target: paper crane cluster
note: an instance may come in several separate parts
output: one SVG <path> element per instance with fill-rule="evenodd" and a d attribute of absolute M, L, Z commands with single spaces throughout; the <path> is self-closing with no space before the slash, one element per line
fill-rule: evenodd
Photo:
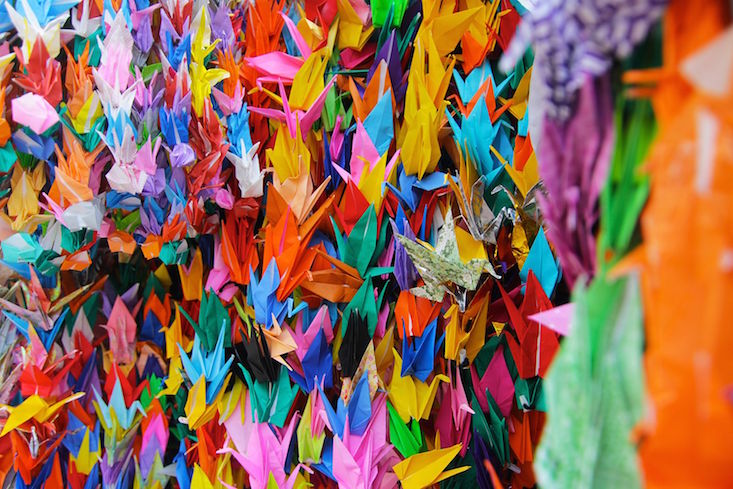
<path fill-rule="evenodd" d="M 535 2 L 512 0 L 259 0 L 255 1 L 163 0 L 2 0 L 0 6 L 0 228 L 4 284 L 0 289 L 0 480 L 19 488 L 308 488 L 535 487 L 537 476 L 546 487 L 630 487 L 641 482 L 631 434 L 643 412 L 641 290 L 635 278 L 610 278 L 639 239 L 637 221 L 648 195 L 649 178 L 635 173 L 653 139 L 654 115 L 645 103 L 621 100 L 608 75 L 614 56 L 628 56 L 658 20 L 667 1 Z M 644 239 L 653 242 L 654 223 L 644 227 Z"/>

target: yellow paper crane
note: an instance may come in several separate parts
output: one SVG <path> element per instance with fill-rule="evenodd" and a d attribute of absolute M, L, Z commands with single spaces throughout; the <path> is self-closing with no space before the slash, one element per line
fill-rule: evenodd
<path fill-rule="evenodd" d="M 460 314 L 458 304 L 453 304 L 443 316 L 448 320 L 445 329 L 445 341 L 444 358 L 459 361 L 461 360 L 461 350 L 463 350 L 466 357 L 472 362 L 484 345 L 485 337 L 488 321 L 488 301 L 484 300 L 480 304 L 478 311 L 473 311 L 473 302 L 465 314 Z M 470 331 L 467 332 L 469 319 L 471 323 Z"/>
<path fill-rule="evenodd" d="M 421 489 L 429 487 L 448 478 L 461 473 L 469 469 L 469 467 L 465 466 L 453 469 L 443 472 L 443 471 L 453 459 L 460 452 L 462 445 L 458 444 L 451 447 L 442 449 L 438 449 L 416 454 L 395 465 L 393 469 L 400 481 L 403 489 Z"/>
<path fill-rule="evenodd" d="M 300 126 L 297 122 L 296 129 L 296 134 L 292 137 L 286 124 L 280 123 L 277 128 L 275 136 L 275 143 L 273 148 L 266 150 L 266 156 L 269 163 L 274 169 L 280 181 L 284 181 L 289 178 L 299 176 L 301 169 L 307 173 L 310 171 L 311 154 L 301 136 Z"/>
<path fill-rule="evenodd" d="M 368 161 L 364 166 L 362 174 L 357 186 L 364 196 L 368 203 L 375 205 L 375 210 L 378 212 L 381 207 L 383 199 L 384 183 L 393 180 L 393 176 L 395 164 L 400 154 L 399 149 L 396 154 L 391 158 L 389 165 L 387 162 L 387 151 L 382 155 L 371 169 Z"/>
<path fill-rule="evenodd" d="M 202 117 L 204 106 L 204 102 L 209 99 L 212 87 L 221 81 L 229 77 L 229 72 L 221 68 L 207 69 L 205 63 L 205 59 L 214 49 L 219 42 L 219 38 L 212 43 L 208 42 L 211 37 L 211 29 L 207 17 L 207 9 L 202 9 L 200 13 L 200 20 L 198 28 L 191 47 L 191 54 L 192 60 L 190 66 L 192 105 L 197 116 Z"/>
<path fill-rule="evenodd" d="M 170 325 L 171 326 L 164 326 L 160 331 L 164 332 L 166 343 L 166 355 L 169 360 L 177 359 L 180 365 L 180 352 L 177 345 L 181 345 L 184 351 L 190 352 L 192 345 L 192 340 L 188 338 L 183 334 L 180 310 L 178 307 L 174 307 L 174 318 Z"/>
<path fill-rule="evenodd" d="M 375 28 L 371 25 L 365 28 L 367 17 L 370 11 L 368 6 L 362 0 L 357 0 L 352 2 L 348 0 L 337 0 L 337 4 L 339 15 L 337 45 L 340 50 L 351 48 L 361 51 Z M 360 6 L 359 13 L 355 10 L 354 5 Z"/>
<path fill-rule="evenodd" d="M 434 41 L 430 38 L 426 41 L 418 39 L 415 45 L 415 50 L 406 93 L 404 119 L 398 138 L 398 146 L 402 148 L 402 159 L 404 170 L 408 175 L 417 174 L 420 179 L 426 174 L 434 171 L 440 157 L 440 148 L 438 138 L 438 132 L 444 120 L 446 103 L 444 97 L 450 81 L 451 74 L 455 61 L 451 60 L 446 68 L 443 63 Z"/>
<path fill-rule="evenodd" d="M 449 378 L 442 374 L 435 376 L 429 385 L 410 376 L 401 377 L 402 360 L 396 350 L 392 349 L 394 360 L 394 368 L 388 391 L 389 398 L 403 422 L 407 423 L 410 418 L 419 419 L 428 419 L 440 382 L 448 382 Z"/>
<path fill-rule="evenodd" d="M 206 378 L 202 375 L 198 380 L 191 388 L 184 408 L 187 418 L 187 423 L 190 429 L 195 430 L 201 427 L 213 419 L 215 414 L 217 414 L 225 394 L 226 388 L 232 375 L 230 372 L 225 379 L 217 396 L 210 404 L 206 404 Z"/>
<path fill-rule="evenodd" d="M 294 77 L 288 101 L 291 109 L 307 111 L 319 96 L 324 89 L 325 85 L 324 80 L 325 72 L 328 61 L 328 54 L 325 48 L 311 54 L 306 60 L 302 67 L 298 71 Z"/>
<path fill-rule="evenodd" d="M 42 423 L 48 420 L 52 417 L 66 404 L 84 396 L 86 393 L 80 392 L 74 394 L 55 403 L 50 403 L 45 399 L 35 394 L 31 395 L 19 405 L 14 407 L 10 406 L 1 406 L 6 410 L 11 412 L 0 435 L 4 436 L 11 431 L 17 428 L 26 422 L 32 419 Z"/>
<path fill-rule="evenodd" d="M 483 5 L 455 12 L 456 1 L 424 0 L 423 5 L 424 18 L 417 35 L 417 41 L 425 43 L 433 41 L 437 47 L 440 56 L 445 56 L 454 50 L 461 38 L 473 23 L 478 24 L 482 19 L 480 14 L 483 9 Z"/>
<path fill-rule="evenodd" d="M 29 172 L 24 170 L 18 165 L 15 166 L 11 179 L 11 186 L 12 190 L 7 205 L 7 214 L 12 219 L 12 228 L 16 231 L 21 231 L 27 229 L 31 229 L 42 220 L 38 214 L 40 210 L 38 195 L 46 182 L 44 171 L 44 165 L 38 164 L 33 171 Z"/>
<path fill-rule="evenodd" d="M 76 469 L 79 473 L 89 475 L 101 456 L 101 444 L 97 443 L 97 450 L 93 451 L 90 450 L 90 435 L 92 432 L 87 428 L 78 452 L 76 456 L 72 453 L 69 454 L 70 460 L 74 465 Z"/>

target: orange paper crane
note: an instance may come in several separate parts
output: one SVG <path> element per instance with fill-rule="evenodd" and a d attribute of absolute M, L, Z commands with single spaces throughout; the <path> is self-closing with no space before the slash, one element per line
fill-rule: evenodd
<path fill-rule="evenodd" d="M 392 86 L 387 64 L 385 60 L 381 60 L 377 67 L 374 74 L 364 90 L 364 95 L 361 97 L 354 78 L 348 78 L 348 88 L 353 101 L 352 111 L 356 119 L 363 121 L 376 105 L 382 97 L 389 93 L 392 100 L 392 109 L 394 114 L 395 106 L 394 90 Z"/>
<path fill-rule="evenodd" d="M 733 333 L 729 327 L 728 306 L 733 293 L 733 217 L 729 211 L 733 205 L 733 154 L 728 143 L 733 137 L 733 69 L 733 30 L 724 28 L 729 22 L 728 2 L 672 1 L 665 20 L 664 67 L 646 78 L 633 73 L 629 80 L 634 82 L 657 80 L 660 85 L 650 91 L 660 130 L 647 163 L 651 178 L 650 198 L 642 217 L 643 248 L 635 256 L 641 259 L 647 343 L 645 360 L 650 406 L 640 450 L 647 487 L 733 487 L 731 439 L 733 435 L 733 355 Z"/>
<path fill-rule="evenodd" d="M 510 38 L 520 18 L 518 13 L 512 8 L 509 0 L 492 0 L 485 2 L 478 0 L 465 0 L 466 6 L 471 9 L 478 8 L 474 21 L 463 34 L 460 42 L 463 60 L 464 73 L 468 73 L 473 69 L 483 63 L 489 53 L 493 51 L 498 41 L 502 48 L 505 49 L 504 40 Z M 509 31 L 509 35 L 505 35 L 505 31 Z"/>
<path fill-rule="evenodd" d="M 84 151 L 81 144 L 65 125 L 63 131 L 63 152 L 57 145 L 56 152 L 58 163 L 55 179 L 49 193 L 49 198 L 54 202 L 64 207 L 80 202 L 93 199 L 93 193 L 89 186 L 91 170 L 96 157 L 103 150 L 103 145 L 99 145 L 91 152 Z"/>
<path fill-rule="evenodd" d="M 68 63 L 66 70 L 64 85 L 68 92 L 69 96 L 67 104 L 69 119 L 76 132 L 80 134 L 88 133 L 97 119 L 103 115 L 102 105 L 98 94 L 94 89 L 94 82 L 92 74 L 92 69 L 88 64 L 90 45 L 88 43 L 76 62 L 70 51 L 65 47 Z"/>
<path fill-rule="evenodd" d="M 23 480 L 26 485 L 30 485 L 45 464 L 52 463 L 52 470 L 45 482 L 45 487 L 60 489 L 64 487 L 58 451 L 57 449 L 65 437 L 59 436 L 51 443 L 42 443 L 37 453 L 32 452 L 29 441 L 22 435 L 14 431 L 10 435 L 12 446 L 12 453 L 15 455 L 13 463 L 14 468 Z"/>
<path fill-rule="evenodd" d="M 396 329 L 400 340 L 406 333 L 409 337 L 416 336 L 422 336 L 424 330 L 427 325 L 438 317 L 440 310 L 441 303 L 434 303 L 427 299 L 415 296 L 408 291 L 402 291 L 397 300 L 394 311 L 394 315 L 397 327 Z"/>
<path fill-rule="evenodd" d="M 301 284 L 301 288 L 305 290 L 304 300 L 310 300 L 308 295 L 334 302 L 341 302 L 346 303 L 352 300 L 363 282 L 358 271 L 352 267 L 327 254 L 323 245 L 319 244 L 315 247 L 317 254 L 312 266 L 305 279 Z M 311 308 L 321 303 L 314 299 Z"/>
<path fill-rule="evenodd" d="M 281 182 L 277 175 L 273 175 L 273 183 L 269 185 L 266 215 L 269 222 L 265 227 L 265 239 L 263 251 L 263 263 L 269 263 L 271 259 L 275 258 L 281 277 L 277 297 L 284 299 L 309 275 L 317 255 L 316 247 L 309 247 L 310 241 L 319 224 L 326 216 L 335 197 L 331 195 L 315 208 L 328 183 L 328 178 L 314 191 L 310 173 L 301 165 L 299 173 Z"/>

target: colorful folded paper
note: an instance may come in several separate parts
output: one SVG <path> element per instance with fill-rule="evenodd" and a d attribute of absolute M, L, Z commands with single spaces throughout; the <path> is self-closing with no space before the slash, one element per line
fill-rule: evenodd
<path fill-rule="evenodd" d="M 733 261 L 727 210 L 730 206 L 731 41 L 727 3 L 694 1 L 342 0 L 227 2 L 204 0 L 7 0 L 0 2 L 0 406 L 0 481 L 4 487 L 138 488 L 475 487 L 481 488 L 691 486 L 724 487 L 733 483 L 724 442 L 733 429 L 732 378 L 724 311 Z"/>

